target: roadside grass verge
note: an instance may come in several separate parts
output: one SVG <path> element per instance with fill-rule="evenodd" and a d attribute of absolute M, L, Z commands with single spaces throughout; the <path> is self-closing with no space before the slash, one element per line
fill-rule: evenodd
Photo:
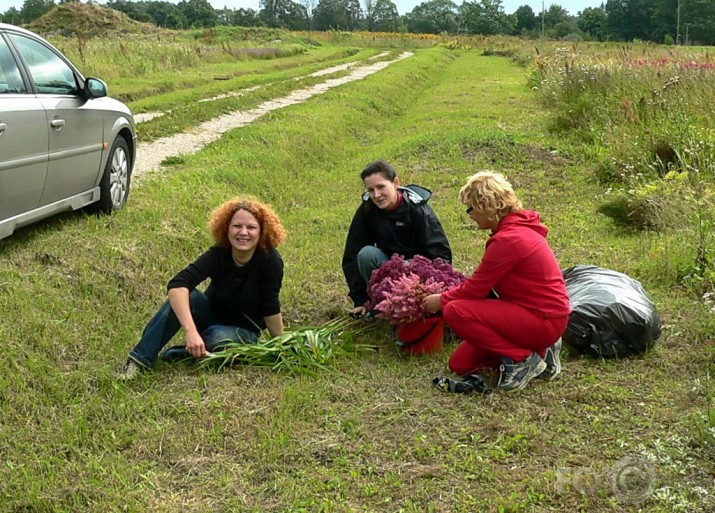
<path fill-rule="evenodd" d="M 705 378 L 713 371 L 712 314 L 642 261 L 659 243 L 655 234 L 623 232 L 597 211 L 598 186 L 579 143 L 547 134 L 548 117 L 525 86 L 523 71 L 503 58 L 431 48 L 368 78 L 330 91 L 305 103 L 271 113 L 159 173 L 147 175 L 132 192 L 128 208 L 111 218 L 68 214 L 21 230 L 0 243 L 0 342 L 8 357 L 0 361 L 0 471 L 2 503 L 11 511 L 226 511 L 359 512 L 676 511 L 693 511 L 712 506 L 712 498 L 703 495 L 713 480 L 712 430 L 706 418 L 712 406 L 712 383 Z M 285 259 L 284 312 L 288 325 L 317 324 L 345 313 L 349 306 L 340 266 L 344 237 L 360 195 L 359 172 L 368 161 L 383 157 L 395 163 L 404 183 L 417 182 L 435 191 L 431 202 L 448 231 L 458 269 L 469 273 L 481 257 L 485 236 L 468 223 L 455 195 L 468 175 L 483 167 L 503 171 L 514 181 L 525 204 L 542 212 L 562 266 L 591 263 L 627 272 L 641 280 L 657 302 L 666 326 L 659 347 L 644 357 L 608 362 L 568 356 L 560 382 L 534 384 L 521 393 L 483 397 L 442 395 L 431 387 L 431 378 L 444 374 L 453 343 L 440 355 L 406 359 L 389 342 L 389 329 L 380 323 L 360 339 L 376 346 L 374 354 L 347 357 L 337 362 L 341 375 L 289 376 L 241 366 L 216 374 L 188 365 L 164 365 L 126 386 L 112 377 L 164 296 L 165 282 L 209 245 L 205 224 L 209 210 L 234 194 L 252 194 L 273 204 L 289 230 L 289 241 L 280 249 Z M 653 462 L 657 469 L 655 495 L 640 505 L 621 501 L 604 477 L 630 453 Z M 563 483 L 568 472 L 597 477 L 592 489 L 573 479 Z"/>

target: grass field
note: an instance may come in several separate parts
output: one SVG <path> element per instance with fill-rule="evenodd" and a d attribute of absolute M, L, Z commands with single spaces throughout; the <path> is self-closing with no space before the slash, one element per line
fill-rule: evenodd
<path fill-rule="evenodd" d="M 416 55 L 364 80 L 334 89 L 303 104 L 277 111 L 145 179 L 133 189 L 127 209 L 110 218 L 69 214 L 23 229 L 0 243 L 0 344 L 6 356 L 0 362 L 0 510 L 11 512 L 462 512 L 633 511 L 713 511 L 715 466 L 713 314 L 704 302 L 676 282 L 677 266 L 668 262 L 690 258 L 678 233 L 635 232 L 615 225 L 597 210 L 606 189 L 594 179 L 593 152 L 580 143 L 549 131 L 551 117 L 528 86 L 526 70 L 502 57 L 435 48 L 416 50 Z M 665 329 L 656 349 L 642 357 L 610 362 L 568 355 L 560 382 L 538 383 L 521 392 L 484 397 L 442 395 L 430 385 L 433 377 L 444 375 L 453 340 L 442 354 L 407 359 L 390 343 L 388 327 L 378 324 L 360 339 L 376 349 L 337 360 L 337 372 L 297 377 L 244 366 L 215 373 L 189 365 L 163 365 L 127 385 L 113 378 L 150 316 L 164 299 L 166 281 L 210 244 L 205 225 L 210 209 L 235 194 L 252 194 L 274 205 L 290 233 L 285 247 L 284 316 L 289 326 L 321 323 L 342 315 L 350 308 L 340 266 L 343 239 L 362 190 L 358 175 L 364 164 L 381 157 L 395 164 L 404 183 L 416 182 L 434 191 L 432 203 L 450 238 L 457 268 L 469 274 L 481 257 L 486 236 L 469 223 L 455 195 L 468 175 L 485 167 L 507 173 L 527 207 L 539 210 L 551 229 L 550 240 L 563 267 L 589 263 L 625 272 L 642 281 L 659 307 Z M 653 468 L 652 490 L 642 503 L 611 477 L 626 476 L 631 456 L 637 471 Z"/>

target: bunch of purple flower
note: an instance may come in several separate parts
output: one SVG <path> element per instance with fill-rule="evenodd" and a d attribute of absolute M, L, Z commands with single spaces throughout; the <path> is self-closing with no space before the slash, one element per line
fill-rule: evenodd
<path fill-rule="evenodd" d="M 409 260 L 405 260 L 401 255 L 395 254 L 390 260 L 384 263 L 372 273 L 368 287 L 368 293 L 371 298 L 367 305 L 367 309 L 379 311 L 378 317 L 387 319 L 394 324 L 399 324 L 411 322 L 422 319 L 427 315 L 422 304 L 423 300 L 427 295 L 444 292 L 466 280 L 464 275 L 453 268 L 450 264 L 439 258 L 432 260 L 420 255 L 416 256 Z"/>

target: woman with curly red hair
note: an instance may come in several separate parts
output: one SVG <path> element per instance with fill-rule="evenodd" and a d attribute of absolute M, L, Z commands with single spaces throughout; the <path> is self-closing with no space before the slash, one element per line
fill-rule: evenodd
<path fill-rule="evenodd" d="M 280 220 L 270 206 L 248 197 L 238 197 L 225 202 L 212 212 L 208 225 L 215 244 L 168 282 L 168 299 L 147 325 L 139 342 L 131 352 L 119 378 L 127 380 L 152 367 L 158 358 L 171 361 L 192 356 L 199 359 L 229 342 L 255 342 L 259 338 L 261 330 L 267 328 L 271 336 L 282 335 L 284 330 L 279 295 L 282 284 L 284 263 L 276 248 L 286 239 L 286 233 Z M 182 327 L 185 333 L 186 346 L 176 346 L 158 354 Z M 195 288 L 208 278 L 211 282 L 204 293 Z"/>

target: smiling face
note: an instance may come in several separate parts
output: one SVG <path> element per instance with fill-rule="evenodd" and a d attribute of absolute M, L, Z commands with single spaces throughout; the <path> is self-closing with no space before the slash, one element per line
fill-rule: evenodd
<path fill-rule="evenodd" d="M 384 210 L 394 207 L 398 200 L 398 190 L 399 180 L 397 177 L 392 181 L 386 178 L 380 173 L 376 173 L 364 178 L 364 183 L 370 198 L 377 207 Z"/>
<path fill-rule="evenodd" d="M 253 254 L 258 244 L 261 232 L 260 223 L 251 213 L 246 210 L 240 209 L 232 216 L 228 229 L 228 239 L 232 249 L 234 256 L 240 259 L 250 258 Z"/>

